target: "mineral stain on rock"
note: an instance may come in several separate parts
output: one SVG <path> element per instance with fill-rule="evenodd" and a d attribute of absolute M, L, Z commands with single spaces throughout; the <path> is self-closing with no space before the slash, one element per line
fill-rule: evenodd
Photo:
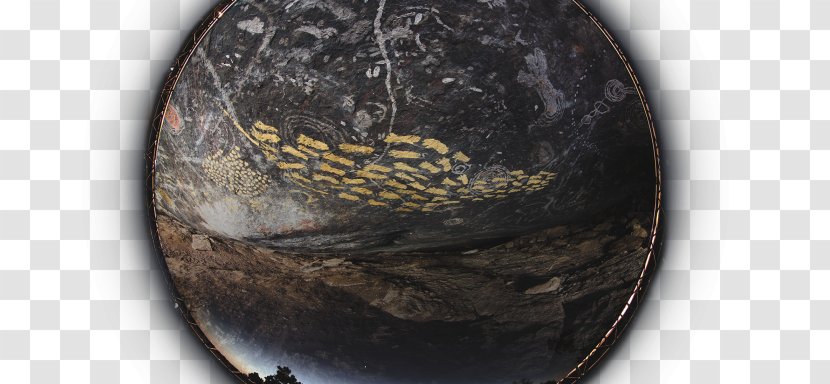
<path fill-rule="evenodd" d="M 237 23 L 237 27 L 242 30 L 255 34 L 262 34 L 264 31 L 264 24 L 257 16 L 253 19 L 249 20 L 242 20 Z"/>
<path fill-rule="evenodd" d="M 188 63 L 173 75 L 176 81 L 151 147 L 152 212 L 165 265 L 184 310 L 219 353 L 238 370 L 240 379 L 286 367 L 303 383 L 501 383 L 560 380 L 595 347 L 619 317 L 655 247 L 659 201 L 659 177 L 651 121 L 633 74 L 601 29 L 577 2 L 547 0 L 452 2 L 386 0 L 238 0 L 225 10 L 188 55 Z"/>
<path fill-rule="evenodd" d="M 213 249 L 208 236 L 198 234 L 194 234 L 192 236 L 191 249 L 199 251 L 212 251 Z"/>

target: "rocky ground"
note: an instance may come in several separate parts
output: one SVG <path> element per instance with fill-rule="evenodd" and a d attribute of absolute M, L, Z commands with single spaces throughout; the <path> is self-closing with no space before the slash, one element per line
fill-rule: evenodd
<path fill-rule="evenodd" d="M 438 254 L 393 254 L 317 256 L 281 253 L 235 241 L 201 235 L 162 214 L 158 221 L 159 235 L 172 279 L 193 317 L 220 351 L 242 371 L 287 365 L 305 383 L 320 381 L 383 383 L 508 383 L 525 378 L 540 381 L 562 376 L 595 345 L 617 317 L 633 287 L 644 263 L 651 216 L 643 212 L 638 214 L 611 214 L 580 224 L 558 226 L 490 248 Z"/>

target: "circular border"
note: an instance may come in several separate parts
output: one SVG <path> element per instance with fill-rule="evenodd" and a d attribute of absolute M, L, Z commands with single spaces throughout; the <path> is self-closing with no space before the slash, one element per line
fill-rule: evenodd
<path fill-rule="evenodd" d="M 174 305 L 192 332 L 198 339 L 228 371 L 243 383 L 251 383 L 246 374 L 240 371 L 215 347 L 192 317 L 174 283 L 162 250 L 157 226 L 156 206 L 154 188 L 154 173 L 159 137 L 168 105 L 182 72 L 199 45 L 227 10 L 240 0 L 221 0 L 203 19 L 190 35 L 190 39 L 185 43 L 171 66 L 170 71 L 161 88 L 160 95 L 152 116 L 147 148 L 145 155 L 145 200 L 148 224 L 151 239 Z M 645 112 L 653 148 L 655 180 L 655 195 L 652 226 L 649 235 L 648 250 L 643 268 L 631 293 L 617 318 L 593 349 L 566 375 L 556 384 L 569 384 L 576 383 L 598 364 L 609 351 L 621 338 L 644 298 L 647 289 L 657 269 L 657 262 L 663 238 L 662 176 L 661 169 L 661 160 L 654 120 L 643 90 L 630 62 L 610 32 L 590 10 L 579 0 L 571 0 L 603 33 L 622 61 L 635 86 Z"/>

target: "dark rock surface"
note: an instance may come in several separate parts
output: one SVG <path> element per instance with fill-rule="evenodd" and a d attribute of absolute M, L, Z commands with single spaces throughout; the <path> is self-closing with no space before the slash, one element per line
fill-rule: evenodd
<path fill-rule="evenodd" d="M 642 103 L 626 68 L 600 29 L 571 1 L 472 1 L 439 3 L 422 1 L 301 0 L 297 1 L 239 1 L 220 20 L 192 56 L 177 85 L 160 138 L 156 166 L 157 203 L 169 214 L 205 232 L 288 251 L 321 253 L 470 248 L 480 241 L 497 241 L 564 222 L 654 187 L 652 147 Z"/>
<path fill-rule="evenodd" d="M 239 371 L 265 374 L 285 365 L 304 383 L 509 383 L 523 379 L 542 381 L 561 378 L 592 349 L 617 319 L 643 268 L 654 227 L 655 191 L 654 147 L 644 103 L 622 58 L 601 30 L 574 2 L 561 0 L 477 0 L 448 2 L 385 0 L 240 0 L 222 16 L 189 58 L 165 111 L 154 164 L 154 210 L 165 263 L 190 315 L 211 342 Z"/>

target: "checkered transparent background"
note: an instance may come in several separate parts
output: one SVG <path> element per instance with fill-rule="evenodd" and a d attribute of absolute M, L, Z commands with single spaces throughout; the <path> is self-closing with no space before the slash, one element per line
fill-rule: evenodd
<path fill-rule="evenodd" d="M 664 162 L 668 230 L 659 273 L 638 316 L 623 341 L 586 383 L 599 384 L 704 383 L 830 383 L 830 0 L 730 0 L 726 1 L 586 0 L 611 29 L 637 67 L 656 112 Z M 143 154 L 150 110 L 167 69 L 190 30 L 214 3 L 208 0 L 5 0 L 0 10 L 0 314 L 0 383 L 228 383 L 232 381 L 184 328 L 172 307 L 143 226 Z"/>

